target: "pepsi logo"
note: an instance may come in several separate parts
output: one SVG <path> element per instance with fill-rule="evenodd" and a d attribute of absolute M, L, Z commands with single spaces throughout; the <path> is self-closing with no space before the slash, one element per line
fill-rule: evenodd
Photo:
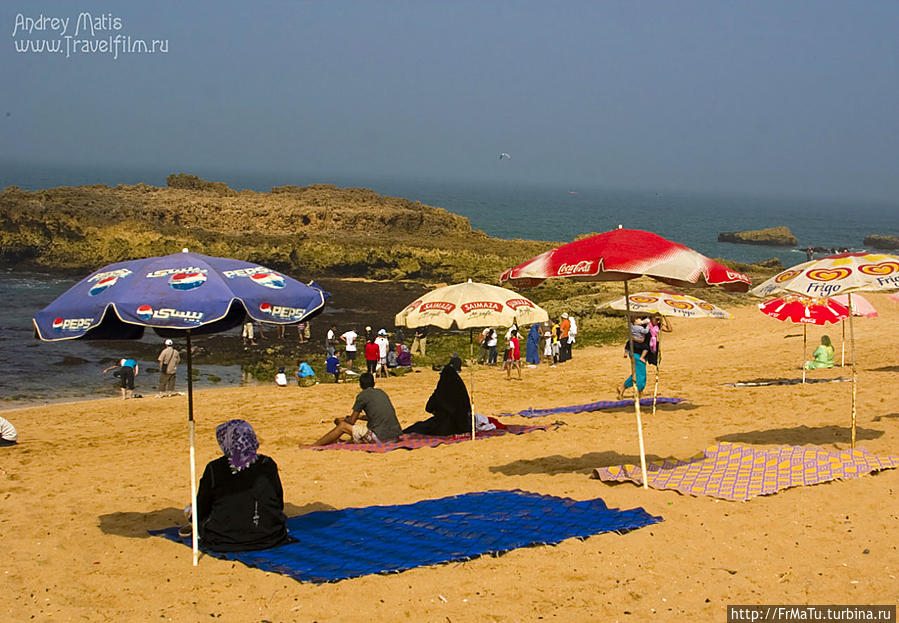
<path fill-rule="evenodd" d="M 53 329 L 57 331 L 77 331 L 90 328 L 94 318 L 72 318 L 70 319 L 56 318 L 52 324 Z"/>
<path fill-rule="evenodd" d="M 173 289 L 184 291 L 192 290 L 201 286 L 206 282 L 207 277 L 204 272 L 178 272 L 171 275 L 168 282 Z"/>
<path fill-rule="evenodd" d="M 115 284 L 118 280 L 118 276 L 113 275 L 113 276 L 106 277 L 101 279 L 90 287 L 89 292 L 89 296 L 96 296 Z"/>
<path fill-rule="evenodd" d="M 140 305 L 136 310 L 137 316 L 143 320 L 149 320 L 153 314 L 153 308 L 147 305 Z"/>
<path fill-rule="evenodd" d="M 306 308 L 296 308 L 285 306 L 272 305 L 269 303 L 262 302 L 259 307 L 260 311 L 277 319 L 282 320 L 301 320 L 306 314 Z"/>
<path fill-rule="evenodd" d="M 272 307 L 271 304 L 263 302 L 264 303 L 261 303 L 259 307 L 260 311 L 267 314 L 271 314 Z"/>
<path fill-rule="evenodd" d="M 250 278 L 253 283 L 273 289 L 281 289 L 285 287 L 286 283 L 283 276 L 274 272 L 262 272 L 250 275 Z"/>

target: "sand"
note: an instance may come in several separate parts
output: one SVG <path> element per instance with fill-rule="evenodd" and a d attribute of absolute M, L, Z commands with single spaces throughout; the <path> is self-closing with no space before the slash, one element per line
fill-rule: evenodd
<path fill-rule="evenodd" d="M 642 507 L 665 521 L 624 535 L 607 534 L 467 561 L 316 585 L 205 556 L 193 568 L 190 549 L 146 533 L 179 523 L 189 496 L 186 398 L 93 401 L 4 412 L 20 431 L 20 445 L 0 450 L 0 528 L 4 550 L 0 587 L 2 620 L 147 621 L 530 621 L 538 619 L 568 621 L 725 621 L 725 604 L 896 603 L 899 599 L 899 470 L 782 492 L 740 503 L 590 480 L 592 468 L 638 461 L 634 416 L 630 410 L 559 416 L 565 425 L 554 431 L 379 455 L 356 452 L 316 452 L 296 447 L 322 435 L 333 417 L 349 413 L 356 386 L 325 384 L 310 388 L 252 387 L 208 390 L 195 393 L 199 468 L 218 456 L 213 427 L 231 417 L 244 417 L 256 427 L 263 451 L 279 463 L 289 516 L 319 509 L 402 503 L 488 489 L 520 489 L 580 499 L 602 497 L 610 507 Z M 664 408 L 644 421 L 648 457 L 688 457 L 724 439 L 762 445 L 811 443 L 830 450 L 849 447 L 850 383 L 734 388 L 722 384 L 762 377 L 796 378 L 800 373 L 801 329 L 764 317 L 752 306 L 734 309 L 734 320 L 673 320 L 674 333 L 666 335 L 661 395 L 689 398 L 690 405 Z M 486 414 L 613 399 L 615 386 L 625 376 L 626 362 L 619 346 L 575 350 L 573 361 L 554 368 L 525 369 L 524 381 L 507 381 L 498 369 L 480 368 L 475 372 L 475 407 Z M 881 318 L 857 321 L 859 446 L 878 454 L 899 454 L 899 333 L 899 303 L 871 294 Z M 424 371 L 378 384 L 391 395 L 404 425 L 419 419 L 438 373 Z M 825 331 L 834 337 L 839 354 L 839 328 L 810 328 L 810 350 Z M 815 378 L 849 376 L 848 368 L 811 372 Z M 509 423 L 543 422 L 515 417 Z"/>

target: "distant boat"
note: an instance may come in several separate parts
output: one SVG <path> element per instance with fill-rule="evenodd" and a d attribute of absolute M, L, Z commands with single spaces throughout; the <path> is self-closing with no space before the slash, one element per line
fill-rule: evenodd
<path fill-rule="evenodd" d="M 576 195 L 578 194 L 578 192 L 573 190 L 569 190 L 567 194 Z"/>

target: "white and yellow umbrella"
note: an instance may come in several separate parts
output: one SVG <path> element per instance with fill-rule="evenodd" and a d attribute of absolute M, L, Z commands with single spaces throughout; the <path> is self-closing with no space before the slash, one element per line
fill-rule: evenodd
<path fill-rule="evenodd" d="M 653 291 L 636 293 L 629 296 L 631 312 L 650 314 L 659 314 L 664 316 L 684 318 L 705 318 L 728 319 L 733 318 L 731 313 L 711 303 L 692 296 L 662 291 Z M 616 310 L 625 311 L 627 307 L 625 297 L 620 298 L 604 304 L 600 307 L 609 307 Z"/>
<path fill-rule="evenodd" d="M 398 326 L 412 327 L 434 326 L 448 330 L 454 325 L 460 329 L 500 326 L 507 327 L 516 322 L 521 325 L 548 321 L 549 317 L 547 312 L 528 299 L 510 289 L 469 280 L 469 282 L 442 287 L 429 292 L 417 299 L 396 315 L 394 323 Z"/>
<path fill-rule="evenodd" d="M 508 327 L 515 323 L 519 325 L 548 322 L 549 316 L 547 312 L 528 299 L 509 289 L 468 280 L 468 282 L 437 288 L 415 300 L 395 316 L 395 326 L 415 327 L 432 326 L 448 329 L 454 325 L 460 329 L 471 329 L 497 326 Z M 474 399 L 474 374 L 471 367 L 472 440 L 475 436 Z"/>
<path fill-rule="evenodd" d="M 803 263 L 779 273 L 750 291 L 757 296 L 765 297 L 786 292 L 817 298 L 825 298 L 847 293 L 848 307 L 853 310 L 852 294 L 859 292 L 885 292 L 899 289 L 899 256 L 887 254 L 861 252 L 839 254 Z M 851 444 L 854 449 L 856 434 L 856 405 L 857 385 L 855 361 L 853 316 L 849 315 L 852 368 Z"/>

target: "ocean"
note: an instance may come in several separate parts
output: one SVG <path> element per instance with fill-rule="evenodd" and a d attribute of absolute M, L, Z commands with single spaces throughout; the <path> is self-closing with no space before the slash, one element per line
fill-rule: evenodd
<path fill-rule="evenodd" d="M 331 183 L 341 186 L 363 186 L 385 195 L 398 196 L 447 209 L 468 218 L 473 227 L 495 237 L 569 241 L 580 234 L 605 231 L 618 227 L 649 230 L 686 245 L 706 255 L 751 263 L 775 257 L 787 266 L 805 261 L 804 247 L 863 249 L 863 238 L 870 234 L 899 235 L 899 204 L 873 204 L 867 201 L 755 198 L 749 196 L 678 192 L 634 191 L 555 185 L 518 185 L 505 182 L 464 182 L 351 178 L 344 176 L 309 176 L 284 174 L 189 171 L 209 180 L 223 181 L 233 188 L 267 191 L 273 186 L 292 184 Z M 0 333 L 0 409 L 28 403 L 117 395 L 112 379 L 99 375 L 109 360 L 127 354 L 128 343 L 96 344 L 77 342 L 45 344 L 32 338 L 31 316 L 77 280 L 8 270 L 0 275 L 0 295 L 8 306 Z M 133 169 L 7 165 L 0 168 L 0 188 L 12 185 L 31 190 L 60 186 L 104 183 L 108 185 L 146 183 L 163 187 L 169 170 Z M 764 228 L 782 225 L 789 227 L 799 241 L 798 248 L 739 245 L 716 242 L 719 232 Z M 204 366 L 196 384 L 200 387 L 254 382 L 242 375 L 239 366 Z M 152 394 L 150 377 L 144 378 L 144 393 Z M 159 339 L 150 333 L 143 340 L 155 344 Z M 178 378 L 178 386 L 183 389 L 187 378 Z"/>

